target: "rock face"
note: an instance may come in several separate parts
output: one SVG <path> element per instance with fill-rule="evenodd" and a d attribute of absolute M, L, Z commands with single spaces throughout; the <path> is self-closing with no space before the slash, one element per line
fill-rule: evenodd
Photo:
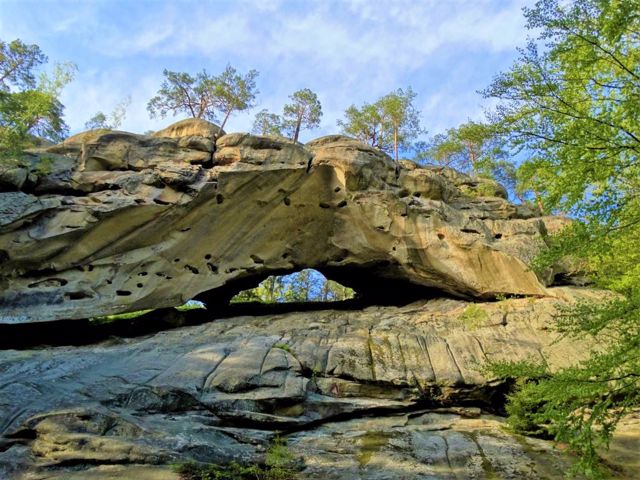
<path fill-rule="evenodd" d="M 332 479 L 459 478 L 561 478 L 570 461 L 553 450 L 551 443 L 510 435 L 501 428 L 502 420 L 489 414 L 502 408 L 504 385 L 486 377 L 481 368 L 487 360 L 537 358 L 556 368 L 574 363 L 587 355 L 587 345 L 564 340 L 554 344 L 555 335 L 548 328 L 556 308 L 580 300 L 601 298 L 603 293 L 571 287 L 552 288 L 555 298 L 513 299 L 483 304 L 451 299 L 424 300 L 402 307 L 370 307 L 360 311 L 331 310 L 224 319 L 194 327 L 176 329 L 129 341 L 112 340 L 93 346 L 0 352 L 0 478 L 72 478 L 78 466 L 121 465 L 79 473 L 77 478 L 138 478 L 136 471 L 171 479 L 171 472 L 154 466 L 189 460 L 223 463 L 231 461 L 261 462 L 269 440 L 278 432 L 287 437 L 291 452 L 298 458 L 302 478 Z"/>
<path fill-rule="evenodd" d="M 500 417 L 509 384 L 487 376 L 486 361 L 532 359 L 546 363 L 552 370 L 577 363 L 589 354 L 588 342 L 558 338 L 549 327 L 557 309 L 584 300 L 602 301 L 608 294 L 585 288 L 551 286 L 557 273 L 564 281 L 581 270 L 570 262 L 538 278 L 526 265 L 545 244 L 545 232 L 559 229 L 567 220 L 541 217 L 529 208 L 510 204 L 501 185 L 440 168 L 422 168 L 410 162 L 393 163 L 388 156 L 343 136 L 326 136 L 303 146 L 281 138 L 228 134 L 206 122 L 189 120 L 147 136 L 98 129 L 28 152 L 31 167 L 15 166 L 0 173 L 0 339 L 33 339 L 0 351 L 0 479 L 178 479 L 168 465 L 182 461 L 261 463 L 275 435 L 286 437 L 302 479 L 467 479 L 560 478 L 573 461 L 544 441 L 508 434 Z M 269 275 L 287 273 L 311 267 L 359 292 L 359 300 L 329 309 L 243 306 L 255 314 L 223 317 L 235 307 L 218 308 L 240 289 L 251 287 Z M 94 334 L 79 347 L 64 328 L 92 329 L 88 317 L 149 308 L 154 325 L 175 327 L 165 331 L 135 330 L 125 338 Z M 637 422 L 628 425 L 619 452 L 632 463 L 637 443 Z M 209 310 L 181 312 L 159 308 L 179 305 L 192 298 L 204 300 Z M 56 332 L 56 348 L 31 348 L 49 332 Z"/>
<path fill-rule="evenodd" d="M 301 145 L 281 139 L 237 134 L 223 135 L 214 143 L 211 136 L 218 128 L 201 121 L 185 121 L 149 136 L 98 130 L 76 135 L 61 144 L 31 151 L 32 170 L 8 172 L 0 199 L 0 323 L 16 323 L 82 318 L 141 309 L 174 306 L 196 297 L 212 305 L 226 300 L 239 289 L 255 285 L 267 276 L 313 268 L 371 298 L 393 300 L 445 295 L 463 298 L 491 299 L 498 295 L 547 295 L 544 282 L 527 268 L 527 263 L 544 244 L 545 220 L 530 209 L 507 202 L 502 186 L 442 168 L 422 168 L 408 161 L 397 165 L 386 155 L 346 137 L 329 136 Z"/>

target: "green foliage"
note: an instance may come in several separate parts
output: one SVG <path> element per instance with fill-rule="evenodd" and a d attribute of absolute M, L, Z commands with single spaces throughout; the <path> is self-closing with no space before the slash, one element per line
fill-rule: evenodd
<path fill-rule="evenodd" d="M 282 122 L 282 128 L 291 138 L 294 142 L 298 141 L 300 131 L 303 128 L 311 129 L 319 126 L 322 115 L 322 108 L 317 96 L 314 92 L 306 88 L 298 91 L 289 96 L 291 103 L 285 105 L 283 109 Z"/>
<path fill-rule="evenodd" d="M 176 469 L 182 480 L 292 480 L 296 478 L 295 460 L 293 455 L 289 450 L 284 439 L 276 437 L 272 442 L 267 452 L 264 466 L 252 465 L 243 465 L 233 462 L 223 466 L 212 464 L 203 464 L 192 462 L 177 465 Z"/>
<path fill-rule="evenodd" d="M 438 134 L 431 138 L 429 142 L 416 145 L 417 152 L 415 160 L 420 163 L 425 162 L 454 168 L 463 172 L 482 177 L 494 179 L 506 186 L 511 191 L 517 194 L 520 192 L 516 189 L 516 168 L 509 160 L 506 151 L 503 147 L 503 140 L 493 124 L 469 121 L 456 128 L 451 128 L 444 134 Z"/>
<path fill-rule="evenodd" d="M 255 70 L 251 70 L 244 75 L 240 75 L 233 66 L 227 65 L 224 71 L 213 79 L 213 84 L 214 88 L 212 98 L 213 106 L 224 115 L 220 128 L 224 128 L 229 117 L 233 111 L 243 111 L 253 107 L 256 95 L 259 93 L 256 87 L 256 79 L 259 73 Z"/>
<path fill-rule="evenodd" d="M 124 100 L 117 104 L 113 111 L 108 115 L 104 114 L 103 112 L 99 111 L 90 119 L 85 123 L 85 127 L 87 130 L 94 129 L 101 129 L 114 130 L 120 127 L 121 124 L 126 115 L 126 110 L 131 103 L 131 97 L 127 96 Z"/>
<path fill-rule="evenodd" d="M 270 446 L 267 452 L 265 460 L 266 467 L 265 476 L 265 480 L 287 480 L 295 478 L 295 471 L 294 467 L 295 461 L 294 456 L 287 446 L 286 439 L 279 437 L 275 437 Z"/>
<path fill-rule="evenodd" d="M 268 112 L 268 110 L 264 109 L 256 114 L 252 130 L 252 133 L 259 135 L 270 135 L 283 136 L 283 123 L 282 119 L 279 115 Z"/>
<path fill-rule="evenodd" d="M 522 418 L 529 407 L 540 402 L 541 407 L 531 413 L 527 421 L 545 427 L 556 439 L 567 443 L 580 454 L 579 468 L 591 476 L 598 476 L 596 448 L 606 445 L 620 416 L 640 401 L 640 254 L 636 246 L 640 231 L 640 85 L 639 0 L 574 0 L 570 2 L 540 0 L 531 8 L 525 9 L 528 26 L 541 34 L 529 43 L 511 70 L 498 76 L 484 94 L 501 100 L 493 118 L 514 149 L 528 152 L 530 157 L 517 172 L 522 187 L 532 190 L 548 210 L 558 210 L 574 216 L 578 221 L 558 235 L 547 239 L 550 249 L 537 260 L 535 268 L 542 269 L 569 255 L 581 261 L 599 285 L 619 291 L 624 297 L 605 305 L 582 305 L 558 316 L 558 327 L 564 335 L 580 338 L 589 335 L 598 346 L 590 358 L 576 367 L 563 369 L 546 378 L 523 385 L 511 400 Z"/>
<path fill-rule="evenodd" d="M 484 309 L 479 306 L 475 304 L 470 304 L 472 305 L 467 306 L 459 318 L 467 328 L 472 329 L 476 329 L 482 326 L 486 323 L 489 318 L 488 314 Z"/>
<path fill-rule="evenodd" d="M 8 43 L 0 40 L 0 160 L 4 165 L 12 161 L 16 164 L 22 150 L 32 144 L 32 134 L 54 141 L 61 141 L 66 135 L 68 128 L 62 118 L 64 108 L 58 99 L 63 87 L 72 80 L 75 72 L 75 65 L 71 64 L 55 65 L 52 74 L 40 73 L 37 81 L 34 69 L 48 61 L 37 45 L 27 45 L 18 39 Z"/>
<path fill-rule="evenodd" d="M 371 104 L 365 104 L 359 109 L 353 104 L 345 110 L 345 120 L 338 120 L 337 125 L 341 127 L 342 131 L 345 135 L 351 136 L 373 147 L 384 151 L 388 150 L 388 137 L 384 136 L 385 129 L 383 113 L 378 102 Z"/>
<path fill-rule="evenodd" d="M 273 345 L 273 348 L 280 349 L 287 352 L 291 354 L 293 354 L 293 350 L 292 349 L 288 344 L 282 343 L 277 343 Z"/>
<path fill-rule="evenodd" d="M 359 110 L 355 105 L 351 105 L 345 112 L 345 120 L 340 120 L 336 123 L 341 127 L 344 134 L 352 136 L 373 147 L 394 155 L 395 160 L 398 161 L 399 149 L 406 149 L 410 147 L 413 140 L 424 131 L 420 126 L 419 115 L 413 104 L 416 94 L 409 86 L 406 90 L 399 89 L 382 97 L 372 104 L 364 104 Z"/>
<path fill-rule="evenodd" d="M 24 44 L 21 40 L 17 39 L 8 43 L 4 41 L 0 40 L 0 89 L 4 91 L 10 91 L 10 85 L 23 90 L 34 89 L 36 85 L 34 70 L 41 65 L 47 62 L 47 58 L 36 44 L 30 45 Z"/>
<path fill-rule="evenodd" d="M 136 318 L 146 314 L 154 310 L 152 309 L 145 309 L 136 311 L 123 313 L 119 314 L 108 315 L 95 317 L 90 318 L 90 321 L 97 324 L 102 324 L 109 323 L 120 320 L 127 320 Z"/>
<path fill-rule="evenodd" d="M 327 279 L 316 271 L 307 269 L 287 276 L 270 276 L 255 288 L 239 292 L 231 301 L 232 303 L 249 302 L 277 303 L 292 302 L 325 301 L 340 301 L 352 298 L 356 295 L 353 290 L 338 283 Z"/>
<path fill-rule="evenodd" d="M 222 130 L 233 111 L 243 111 L 253 107 L 257 91 L 255 81 L 258 75 L 257 70 L 250 70 L 246 75 L 241 75 L 232 66 L 228 65 L 219 76 L 212 76 L 203 70 L 194 76 L 184 72 L 162 71 L 165 78 L 157 95 L 150 100 L 147 105 L 151 118 L 159 117 L 164 118 L 170 111 L 174 116 L 181 113 L 186 114 L 194 118 L 200 118 L 215 122 L 219 113 L 223 116 L 221 127 Z"/>

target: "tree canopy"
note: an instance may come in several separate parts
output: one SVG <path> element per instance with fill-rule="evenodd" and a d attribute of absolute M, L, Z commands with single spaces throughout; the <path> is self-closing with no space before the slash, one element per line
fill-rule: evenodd
<path fill-rule="evenodd" d="M 540 34 L 520 51 L 520 58 L 510 70 L 497 76 L 484 95 L 500 100 L 493 118 L 514 150 L 524 152 L 528 157 L 517 172 L 523 185 L 537 192 L 548 210 L 568 213 L 576 219 L 572 226 L 548 241 L 552 248 L 537 262 L 540 269 L 567 255 L 582 259 L 599 285 L 616 290 L 624 296 L 605 307 L 583 306 L 571 314 L 564 315 L 559 326 L 566 334 L 581 336 L 588 334 L 607 347 L 576 368 L 528 384 L 511 401 L 533 407 L 525 414 L 536 423 L 546 423 L 555 437 L 582 453 L 580 466 L 588 473 L 597 474 L 596 448 L 606 443 L 617 421 L 629 406 L 640 402 L 640 254 L 636 246 L 640 233 L 640 83 L 640 0 L 587 0 L 540 0 L 531 8 L 524 9 L 528 27 Z"/>
<path fill-rule="evenodd" d="M 131 103 L 131 97 L 128 96 L 116 105 L 113 111 L 109 115 L 105 114 L 101 111 L 99 111 L 85 123 L 85 129 L 106 129 L 113 130 L 119 128 L 126 115 L 126 109 Z"/>
<path fill-rule="evenodd" d="M 163 74 L 165 78 L 157 95 L 151 98 L 147 105 L 147 109 L 152 118 L 158 117 L 165 118 L 169 112 L 175 115 L 186 114 L 194 118 L 200 118 L 214 122 L 218 120 L 218 115 L 222 115 L 222 122 L 220 128 L 224 128 L 232 112 L 245 110 L 253 107 L 257 92 L 255 80 L 259 73 L 255 70 L 250 70 L 246 75 L 241 75 L 229 64 L 219 76 L 212 76 L 204 70 L 193 76 L 187 73 L 164 70 Z"/>
<path fill-rule="evenodd" d="M 278 115 L 270 112 L 266 109 L 263 109 L 255 115 L 255 119 L 253 124 L 252 133 L 259 135 L 272 135 L 283 136 L 283 131 L 282 118 Z"/>
<path fill-rule="evenodd" d="M 64 86 L 73 79 L 76 68 L 75 64 L 56 64 L 50 74 L 43 72 L 38 73 L 36 69 L 47 62 L 47 58 L 37 45 L 27 45 L 18 39 L 8 43 L 0 40 L 0 148 L 7 155 L 12 155 L 18 152 L 29 143 L 30 135 L 34 135 L 55 141 L 63 140 L 69 129 L 63 119 L 64 107 L 58 98 Z"/>
<path fill-rule="evenodd" d="M 228 64 L 224 71 L 219 75 L 215 77 L 213 82 L 214 88 L 212 98 L 213 106 L 223 115 L 223 119 L 220 128 L 224 128 L 230 116 L 233 111 L 243 111 L 253 107 L 256 95 L 259 93 L 256 87 L 255 80 L 259 73 L 255 70 L 250 70 L 247 74 L 243 75 L 240 74 L 232 67 Z"/>
<path fill-rule="evenodd" d="M 294 142 L 298 141 L 299 135 L 302 128 L 311 129 L 319 126 L 322 115 L 322 108 L 317 96 L 314 92 L 307 88 L 297 91 L 289 96 L 291 103 L 286 104 L 283 109 L 283 128 Z"/>
<path fill-rule="evenodd" d="M 249 302 L 276 303 L 299 302 L 315 302 L 340 301 L 350 299 L 355 296 L 355 292 L 351 289 L 331 280 L 327 280 L 324 276 L 315 270 L 305 269 L 305 270 L 284 276 L 270 276 L 253 289 L 242 291 L 235 296 L 232 302 Z"/>
<path fill-rule="evenodd" d="M 416 95 L 410 87 L 405 90 L 399 89 L 380 98 L 372 104 L 365 103 L 361 108 L 351 105 L 345 112 L 345 119 L 337 122 L 343 133 L 354 137 L 373 147 L 394 155 L 395 161 L 399 160 L 399 149 L 408 149 L 412 146 L 412 142 L 424 131 L 420 126 L 420 114 L 413 104 Z"/>
<path fill-rule="evenodd" d="M 516 168 L 504 147 L 502 138 L 496 130 L 495 125 L 470 120 L 457 127 L 448 129 L 446 133 L 434 135 L 428 142 L 420 142 L 414 147 L 417 151 L 415 159 L 420 163 L 424 162 L 453 168 L 472 175 L 495 179 L 502 184 L 522 202 L 524 197 L 516 178 Z"/>

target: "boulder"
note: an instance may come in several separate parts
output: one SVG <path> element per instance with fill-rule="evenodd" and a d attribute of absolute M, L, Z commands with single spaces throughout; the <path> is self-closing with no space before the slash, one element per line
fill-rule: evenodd
<path fill-rule="evenodd" d="M 175 123 L 165 128 L 153 133 L 152 136 L 157 137 L 171 138 L 194 137 L 203 137 L 212 139 L 225 135 L 225 132 L 218 126 L 205 120 L 196 118 L 189 118 Z"/>

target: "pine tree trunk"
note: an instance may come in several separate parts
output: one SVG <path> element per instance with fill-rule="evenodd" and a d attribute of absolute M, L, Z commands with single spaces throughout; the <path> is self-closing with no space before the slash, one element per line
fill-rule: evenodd
<path fill-rule="evenodd" d="M 396 127 L 394 130 L 394 151 L 395 161 L 398 162 L 398 131 Z"/>
<path fill-rule="evenodd" d="M 225 116 L 221 125 L 220 126 L 220 130 L 223 130 L 230 115 L 232 111 L 233 110 L 228 110 Z"/>
<path fill-rule="evenodd" d="M 300 113 L 298 116 L 295 129 L 293 141 L 297 143 L 298 139 L 301 127 L 302 118 L 302 114 Z"/>

